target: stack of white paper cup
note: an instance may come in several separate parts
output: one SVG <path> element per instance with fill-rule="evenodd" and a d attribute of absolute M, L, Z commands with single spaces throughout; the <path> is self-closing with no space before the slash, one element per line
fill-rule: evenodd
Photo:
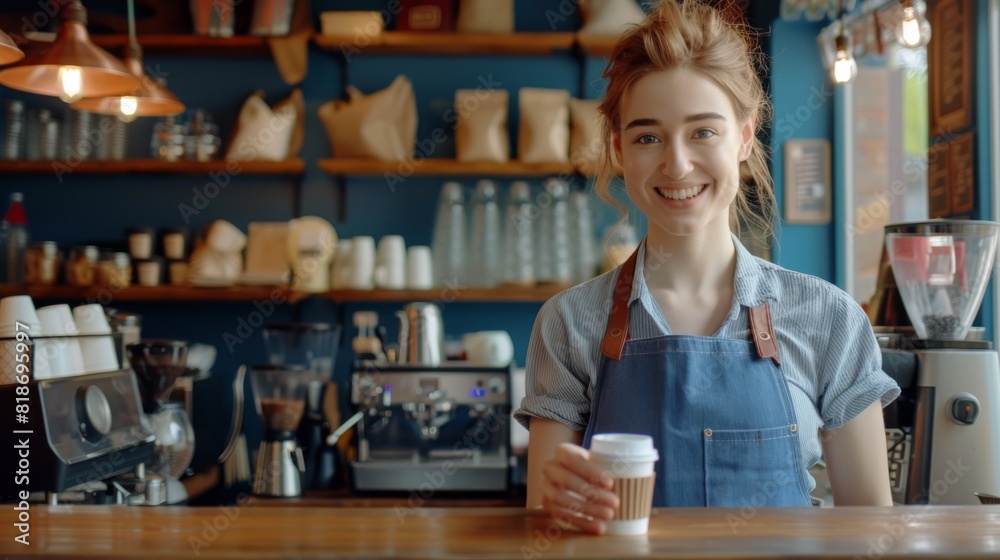
<path fill-rule="evenodd" d="M 77 329 L 81 335 L 107 334 L 108 336 L 94 336 L 80 338 L 85 373 L 94 373 L 118 370 L 119 365 L 111 330 L 102 306 L 98 304 L 85 304 L 72 309 Z"/>
<path fill-rule="evenodd" d="M 620 535 L 642 535 L 647 533 L 652 504 L 655 480 L 654 466 L 659 457 L 650 436 L 637 434 L 612 434 L 595 434 L 591 441 L 590 452 L 591 460 L 600 465 L 612 478 L 614 483 L 613 492 L 619 497 L 620 505 L 612 521 L 607 522 L 607 534 Z"/>
<path fill-rule="evenodd" d="M 85 372 L 83 355 L 79 339 L 73 337 L 78 331 L 71 309 L 68 304 L 60 304 L 39 308 L 37 312 L 46 336 L 62 336 L 67 338 L 56 338 L 42 339 L 35 342 L 38 350 L 38 360 L 47 360 L 52 377 L 62 377 L 82 374 Z"/>
<path fill-rule="evenodd" d="M 16 368 L 20 364 L 34 365 L 33 376 L 44 379 L 48 374 L 47 370 L 40 370 L 36 364 L 17 360 L 18 355 L 29 354 L 29 358 L 34 362 L 34 351 L 27 351 L 27 342 L 42 333 L 40 322 L 36 312 L 32 298 L 26 295 L 17 295 L 0 299 L 0 384 L 9 384 L 16 383 L 19 375 Z M 18 331 L 26 334 L 25 340 L 19 340 L 15 338 Z M 21 344 L 24 351 L 18 351 L 18 344 Z"/>

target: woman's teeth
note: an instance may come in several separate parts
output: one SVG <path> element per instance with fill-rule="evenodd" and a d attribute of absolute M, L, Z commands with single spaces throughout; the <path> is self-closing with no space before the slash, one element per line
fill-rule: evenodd
<path fill-rule="evenodd" d="M 702 186 L 692 187 L 685 189 L 674 189 L 670 190 L 664 189 L 657 189 L 660 195 L 667 199 L 676 200 L 684 200 L 698 195 L 704 190 L 705 186 L 701 185 Z"/>

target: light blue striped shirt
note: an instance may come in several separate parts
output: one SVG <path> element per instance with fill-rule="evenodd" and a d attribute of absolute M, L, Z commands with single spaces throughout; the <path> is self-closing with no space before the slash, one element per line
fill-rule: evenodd
<path fill-rule="evenodd" d="M 884 407 L 900 395 L 897 384 L 881 370 L 881 354 L 869 322 L 861 307 L 841 289 L 816 277 L 786 269 L 751 255 L 735 237 L 737 257 L 733 305 L 715 337 L 750 341 L 748 309 L 769 301 L 781 362 L 780 369 L 787 381 L 801 435 L 804 468 L 812 467 L 823 455 L 817 431 L 834 429 L 848 422 L 878 399 Z M 543 304 L 534 323 L 526 360 L 526 395 L 514 417 L 527 428 L 532 416 L 556 420 L 577 431 L 586 429 L 597 376 L 603 358 L 600 347 L 612 305 L 614 287 L 620 267 L 556 295 Z M 647 288 L 643 273 L 645 243 L 641 244 L 629 302 L 629 332 L 632 339 L 650 338 L 671 334 L 667 321 Z"/>

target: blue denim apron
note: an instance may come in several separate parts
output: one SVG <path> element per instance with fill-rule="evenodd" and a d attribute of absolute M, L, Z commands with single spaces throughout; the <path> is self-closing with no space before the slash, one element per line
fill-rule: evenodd
<path fill-rule="evenodd" d="M 711 337 L 673 335 L 637 340 L 628 340 L 628 305 L 638 250 L 623 266 L 617 279 L 612 311 L 602 345 L 604 359 L 597 378 L 591 413 L 583 444 L 588 449 L 594 433 L 635 433 L 651 435 L 659 452 L 653 507 L 726 507 L 811 506 L 805 470 L 802 463 L 795 413 L 785 378 L 779 370 L 778 348 L 773 332 L 768 304 L 749 310 L 753 342 Z"/>

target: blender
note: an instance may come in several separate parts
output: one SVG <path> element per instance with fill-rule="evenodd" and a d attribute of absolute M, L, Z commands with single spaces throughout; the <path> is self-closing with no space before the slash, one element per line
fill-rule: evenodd
<path fill-rule="evenodd" d="M 320 373 L 303 365 L 291 364 L 283 365 L 268 364 L 249 366 L 250 375 L 256 407 L 264 426 L 264 438 L 258 451 L 252 491 L 259 496 L 294 497 L 302 494 L 302 475 L 306 469 L 301 447 L 296 440 L 296 433 L 305 411 L 307 391 L 311 383 L 323 380 Z"/>
<path fill-rule="evenodd" d="M 317 374 L 308 384 L 305 391 L 305 410 L 296 436 L 304 455 L 305 470 L 302 477 L 302 486 L 307 489 L 328 488 L 334 485 L 335 463 L 334 450 L 323 444 L 330 431 L 330 424 L 324 410 L 324 399 L 336 400 L 336 392 L 332 390 L 327 396 L 327 383 L 331 381 L 333 368 L 341 332 L 340 326 L 319 322 L 300 322 L 294 323 L 264 325 L 263 334 L 269 363 L 273 365 L 301 365 Z"/>
<path fill-rule="evenodd" d="M 144 412 L 142 421 L 155 438 L 151 471 L 164 477 L 166 484 L 166 503 L 173 504 L 187 501 L 187 492 L 179 480 L 190 464 L 194 453 L 194 430 L 183 404 L 168 399 L 178 378 L 186 372 L 187 342 L 178 340 L 144 340 L 126 346 L 130 363 L 138 381 Z"/>
<path fill-rule="evenodd" d="M 891 486 L 895 502 L 909 504 L 978 504 L 976 493 L 1000 494 L 1000 360 L 991 343 L 970 335 L 972 323 L 979 309 L 994 262 L 1000 223 L 968 220 L 933 220 L 885 225 L 885 246 L 897 289 L 912 327 L 874 326 L 882 350 L 883 370 L 895 379 L 903 391 L 899 398 L 884 409 Z"/>

